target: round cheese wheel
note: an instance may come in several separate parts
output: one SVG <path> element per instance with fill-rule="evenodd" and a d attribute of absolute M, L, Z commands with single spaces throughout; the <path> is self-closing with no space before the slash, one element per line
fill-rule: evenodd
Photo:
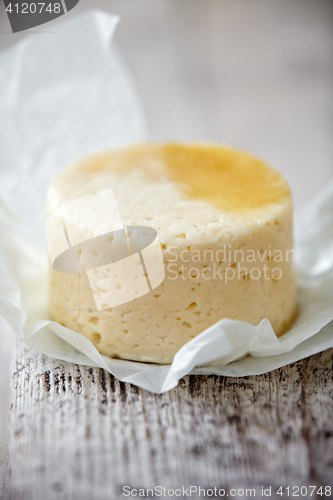
<path fill-rule="evenodd" d="M 63 210 L 66 216 L 62 221 L 69 247 L 76 245 L 78 259 L 82 260 L 81 269 L 52 267 L 50 273 L 50 312 L 52 319 L 87 337 L 102 354 L 133 360 L 161 363 L 170 363 L 178 350 L 187 342 L 222 318 L 241 320 L 257 325 L 264 317 L 269 319 L 276 334 L 281 335 L 295 317 L 296 297 L 292 227 L 292 197 L 287 183 L 283 177 L 264 162 L 247 154 L 226 147 L 196 144 L 143 144 L 122 149 L 103 152 L 80 159 L 65 168 L 52 182 L 47 195 L 47 215 L 51 217 Z M 109 258 L 103 252 L 107 239 L 120 251 Z M 115 221 L 114 227 L 106 222 L 113 209 Z M 84 241 L 89 241 L 89 250 L 82 249 Z M 79 210 L 87 201 L 89 210 Z M 101 251 L 103 258 L 97 260 Z"/>

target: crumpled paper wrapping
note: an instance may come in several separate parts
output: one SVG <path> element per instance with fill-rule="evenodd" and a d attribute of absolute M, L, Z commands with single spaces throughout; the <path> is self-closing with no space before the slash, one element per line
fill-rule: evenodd
<path fill-rule="evenodd" d="M 265 373 L 333 346 L 333 328 L 330 322 L 333 318 L 333 185 L 296 218 L 296 238 L 299 312 L 297 319 L 288 332 L 277 339 L 268 320 L 264 319 L 258 326 L 224 318 L 182 347 L 175 356 L 172 365 L 157 365 L 109 358 L 100 354 L 88 339 L 48 319 L 47 288 L 47 270 L 48 262 L 44 232 L 44 201 L 48 183 L 66 163 L 82 155 L 101 149 L 143 140 L 145 136 L 142 114 L 128 73 L 111 41 L 118 18 L 99 11 L 90 11 L 56 25 L 56 33 L 29 37 L 0 56 L 0 169 L 0 197 L 2 201 L 0 208 L 0 313 L 29 346 L 39 352 L 65 361 L 103 368 L 122 381 L 131 383 L 156 393 L 168 391 L 177 385 L 179 379 L 188 373 L 244 376 Z"/>

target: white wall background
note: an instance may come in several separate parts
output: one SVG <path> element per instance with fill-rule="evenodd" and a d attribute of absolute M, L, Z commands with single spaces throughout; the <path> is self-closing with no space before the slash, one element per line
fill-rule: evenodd
<path fill-rule="evenodd" d="M 301 206 L 326 186 L 333 177 L 333 5 L 331 0 L 80 0 L 79 4 L 67 15 L 75 15 L 78 11 L 93 7 L 98 7 L 120 15 L 122 20 L 117 30 L 116 40 L 134 76 L 147 118 L 150 138 L 154 140 L 212 141 L 231 145 L 254 153 L 266 159 L 286 176 L 293 189 L 296 207 Z M 44 37 L 53 35 L 59 20 L 21 34 L 12 34 L 1 1 L 0 14 L 0 50 L 28 35 L 39 37 L 42 43 Z"/>

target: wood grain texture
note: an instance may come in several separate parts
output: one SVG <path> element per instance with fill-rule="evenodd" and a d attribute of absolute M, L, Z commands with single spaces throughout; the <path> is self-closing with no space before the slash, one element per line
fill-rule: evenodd
<path fill-rule="evenodd" d="M 276 487 L 283 485 L 333 485 L 333 390 L 332 369 L 333 349 L 265 375 L 240 378 L 228 378 L 216 376 L 189 376 L 182 379 L 178 387 L 166 394 L 155 395 L 119 381 L 102 370 L 68 364 L 35 353 L 19 342 L 10 413 L 10 479 L 7 498 L 11 500 L 110 500 L 122 498 L 122 486 L 150 488 L 160 485 L 171 488 L 194 485 L 225 488 L 256 488 L 259 493 L 262 485 Z"/>
<path fill-rule="evenodd" d="M 14 342 L 14 335 L 10 328 L 0 315 L 0 499 L 3 498 L 5 487 L 8 477 L 7 456 L 8 414 L 8 397 L 10 388 L 11 376 L 14 364 L 13 354 Z"/>

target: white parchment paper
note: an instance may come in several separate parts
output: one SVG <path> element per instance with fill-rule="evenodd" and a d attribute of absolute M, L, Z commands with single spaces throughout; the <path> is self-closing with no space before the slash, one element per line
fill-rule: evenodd
<path fill-rule="evenodd" d="M 333 328 L 330 322 L 333 318 L 333 184 L 301 214 L 296 217 L 296 237 L 299 315 L 291 329 L 280 338 L 276 337 L 267 318 L 257 326 L 223 318 L 180 349 L 171 365 L 158 365 L 126 361 L 101 356 L 89 340 L 69 329 L 48 319 L 47 274 L 48 258 L 45 246 L 44 225 L 45 216 L 44 207 L 46 189 L 51 179 L 71 160 L 94 151 L 139 141 L 145 139 L 144 122 L 130 77 L 111 40 L 119 18 L 99 11 L 89 11 L 56 25 L 56 33 L 29 37 L 0 56 L 0 278 L 0 313 L 29 346 L 39 352 L 66 361 L 103 368 L 118 378 L 156 393 L 168 391 L 177 385 L 179 379 L 188 373 L 242 376 L 264 373 L 318 352 L 333 347 Z"/>

